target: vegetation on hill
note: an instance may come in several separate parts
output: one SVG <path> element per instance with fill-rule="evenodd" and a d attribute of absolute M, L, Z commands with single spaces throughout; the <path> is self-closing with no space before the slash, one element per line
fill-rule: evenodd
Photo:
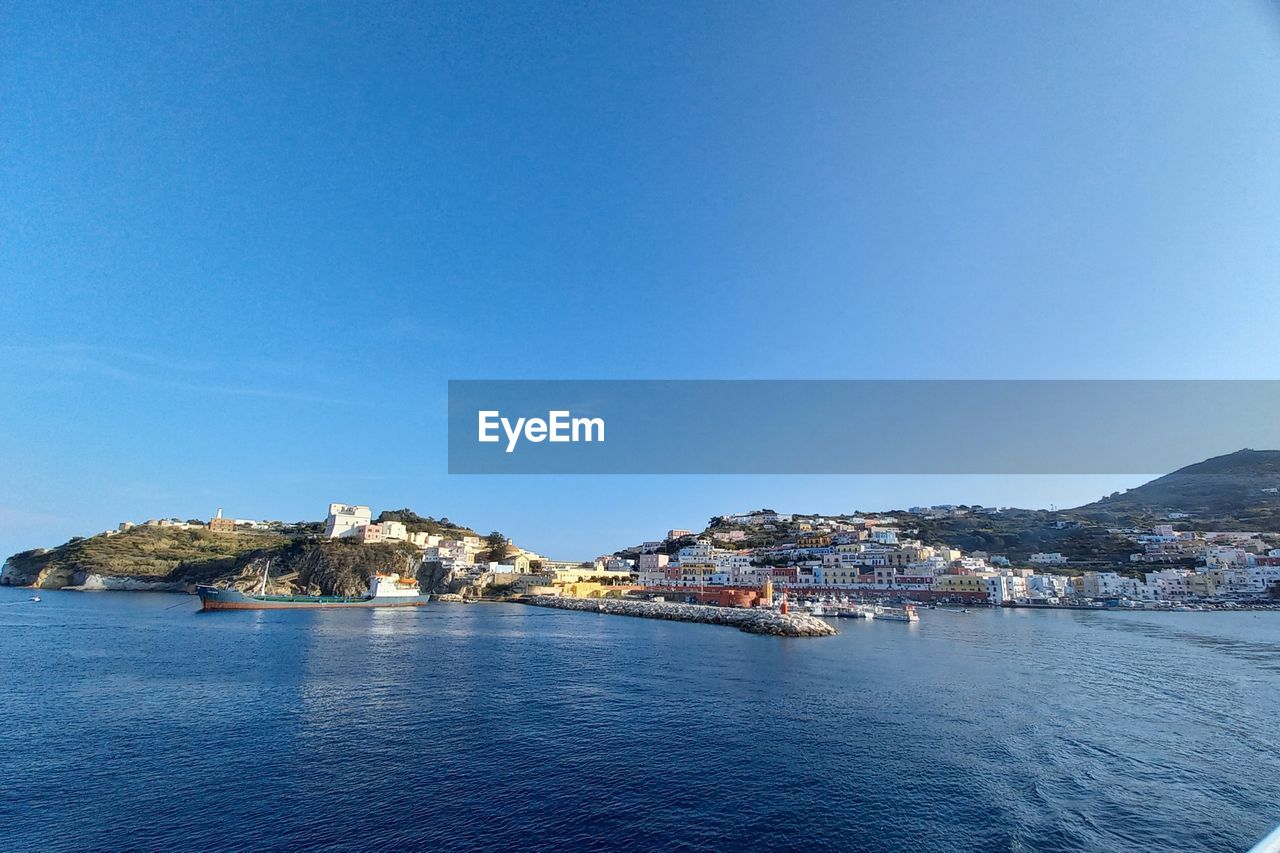
<path fill-rule="evenodd" d="M 411 509 L 405 508 L 400 510 L 382 511 L 375 520 L 377 524 L 388 521 L 397 521 L 403 523 L 411 534 L 423 532 L 434 535 L 440 535 L 449 538 L 479 535 L 470 528 L 452 522 L 446 517 L 438 519 L 429 516 L 425 517 L 419 515 Z"/>
<path fill-rule="evenodd" d="M 1059 552 L 1076 561 L 1125 562 L 1136 549 L 1133 541 L 1122 535 L 1110 533 L 1106 527 L 1082 522 L 1067 513 L 1032 510 L 1007 509 L 997 514 L 972 514 L 931 518 L 898 513 L 900 528 L 915 531 L 914 535 L 928 544 L 955 547 L 967 553 L 978 551 L 1005 556 L 1015 563 L 1025 563 L 1036 552 Z"/>
<path fill-rule="evenodd" d="M 506 558 L 509 550 L 507 538 L 500 532 L 495 530 L 485 537 L 485 542 L 487 549 L 485 559 L 489 562 L 500 562 Z"/>
<path fill-rule="evenodd" d="M 277 549 L 290 540 L 280 534 L 264 532 L 215 533 L 203 528 L 186 529 L 139 526 L 110 536 L 100 535 L 89 538 L 74 538 L 57 548 L 32 550 L 13 555 L 4 563 L 2 583 L 16 585 L 35 585 L 52 588 L 83 583 L 88 574 L 159 581 L 168 580 L 181 565 L 203 576 L 216 576 L 233 570 L 239 558 L 253 551 Z"/>
<path fill-rule="evenodd" d="M 369 575 L 375 571 L 406 573 L 406 569 L 418 570 L 420 551 L 404 543 L 365 544 L 355 539 L 324 539 L 309 535 L 286 536 L 279 533 L 241 530 L 233 533 L 215 533 L 203 528 L 138 527 L 115 534 L 73 539 L 57 548 L 32 550 L 13 555 L 4 564 L 0 584 L 52 588 L 83 585 L 92 574 L 106 578 L 134 580 L 186 589 L 198 583 L 231 584 L 243 589 L 255 589 L 260 584 L 265 564 L 270 561 L 270 589 L 275 592 L 287 592 L 353 595 L 367 592 Z"/>

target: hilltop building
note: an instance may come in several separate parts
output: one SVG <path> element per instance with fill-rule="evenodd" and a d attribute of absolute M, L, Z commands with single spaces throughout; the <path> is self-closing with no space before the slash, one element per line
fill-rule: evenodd
<path fill-rule="evenodd" d="M 349 505 L 331 502 L 326 523 L 325 536 L 329 538 L 362 537 L 361 528 L 368 526 L 372 521 L 371 510 L 369 506 Z"/>
<path fill-rule="evenodd" d="M 233 519 L 224 518 L 222 508 L 218 507 L 216 514 L 209 522 L 208 527 L 211 532 L 235 532 L 236 528 L 236 521 Z"/>

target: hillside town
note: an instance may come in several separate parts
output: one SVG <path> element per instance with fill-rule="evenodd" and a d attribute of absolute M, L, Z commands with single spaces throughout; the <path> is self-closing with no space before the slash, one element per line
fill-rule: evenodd
<path fill-rule="evenodd" d="M 798 516 L 766 510 L 717 516 L 702 534 L 675 528 L 632 549 L 586 561 L 555 560 L 508 543 L 499 555 L 485 538 L 413 532 L 401 521 L 376 522 L 368 505 L 330 504 L 322 532 L 325 538 L 351 538 L 367 544 L 398 542 L 419 549 L 423 562 L 437 562 L 478 589 L 508 589 L 513 592 L 593 596 L 631 592 L 665 592 L 723 605 L 751 604 L 766 581 L 773 590 L 803 596 L 841 595 L 869 599 L 896 599 L 939 603 L 1060 606 L 1075 603 L 1106 603 L 1115 606 L 1163 606 L 1202 601 L 1240 602 L 1272 596 L 1280 589 L 1280 548 L 1268 547 L 1265 535 L 1251 532 L 1197 532 L 1177 530 L 1173 524 L 1113 530 L 1133 541 L 1132 566 L 1106 571 L 1072 569 L 1068 557 L 1056 552 L 1034 553 L 1019 564 L 1002 555 L 926 543 L 915 537 L 905 518 L 888 515 L 844 516 Z M 219 514 L 207 524 L 211 530 L 233 530 L 236 523 Z M 912 507 L 913 515 L 956 512 L 954 506 Z M 765 538 L 774 544 L 742 548 L 744 542 Z"/>
<path fill-rule="evenodd" d="M 651 588 L 713 590 L 757 586 L 767 577 L 775 588 L 810 595 L 852 595 L 865 598 L 894 598 L 927 602 L 1045 605 L 1066 605 L 1074 602 L 1107 603 L 1117 606 L 1156 606 L 1198 601 L 1242 601 L 1273 596 L 1280 588 L 1280 548 L 1267 547 L 1265 535 L 1251 532 L 1180 532 L 1171 525 L 1116 531 L 1132 539 L 1135 550 L 1125 571 L 1074 570 L 1062 553 L 1033 553 L 1021 566 L 1001 555 L 927 544 L 914 537 L 895 516 L 796 517 L 765 510 L 716 518 L 706 533 L 671 551 L 672 539 L 689 540 L 689 531 L 669 531 L 666 539 L 643 542 L 632 566 L 638 585 Z M 795 531 L 776 544 L 754 548 L 736 548 L 732 545 L 769 529 Z M 927 511 L 944 512 L 951 508 L 937 507 Z"/>
<path fill-rule="evenodd" d="M 482 537 L 460 527 L 430 532 L 383 515 L 376 521 L 370 506 L 330 503 L 324 522 L 283 523 L 224 517 L 221 509 L 209 520 L 150 519 L 144 527 L 203 528 L 215 533 L 271 532 L 350 541 L 367 545 L 394 544 L 417 553 L 418 560 L 471 594 L 557 595 L 583 597 L 660 595 L 725 606 L 760 605 L 763 589 L 804 599 L 830 597 L 964 605 L 1170 607 L 1209 603 L 1227 606 L 1280 598 L 1280 548 L 1274 536 L 1259 532 L 1180 530 L 1171 518 L 1150 527 L 1111 528 L 1105 532 L 1131 544 L 1128 563 L 1104 568 L 1055 552 L 1034 552 L 1019 559 L 980 550 L 966 551 L 921 538 L 916 523 L 963 514 L 998 514 L 997 508 L 951 506 L 911 507 L 906 513 L 826 516 L 786 514 L 764 509 L 716 516 L 701 533 L 679 527 L 630 548 L 588 560 L 557 560 L 520 547 L 498 534 Z M 108 537 L 135 526 L 123 521 Z"/>

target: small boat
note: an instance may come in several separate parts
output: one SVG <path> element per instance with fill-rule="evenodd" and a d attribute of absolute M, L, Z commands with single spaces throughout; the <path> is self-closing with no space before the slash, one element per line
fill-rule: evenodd
<path fill-rule="evenodd" d="M 846 618 L 875 619 L 875 608 L 869 605 L 855 604 L 851 605 L 847 604 L 835 609 L 832 615 Z"/>
<path fill-rule="evenodd" d="M 41 597 L 37 595 L 30 598 L 30 602 L 37 603 L 41 601 Z"/>
<path fill-rule="evenodd" d="M 880 608 L 877 614 L 877 618 L 890 621 L 909 622 L 919 622 L 919 616 L 914 605 L 907 604 L 900 608 L 892 608 L 888 607 Z"/>

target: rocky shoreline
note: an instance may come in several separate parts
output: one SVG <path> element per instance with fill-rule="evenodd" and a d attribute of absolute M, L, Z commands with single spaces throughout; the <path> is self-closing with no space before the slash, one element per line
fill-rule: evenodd
<path fill-rule="evenodd" d="M 809 615 L 794 613 L 782 614 L 772 610 L 732 608 L 669 602 L 659 602 L 618 599 L 586 599 L 539 595 L 520 599 L 525 603 L 543 607 L 674 621 L 733 626 L 744 632 L 763 635 L 791 637 L 814 637 L 835 635 L 839 632 L 825 621 Z"/>

